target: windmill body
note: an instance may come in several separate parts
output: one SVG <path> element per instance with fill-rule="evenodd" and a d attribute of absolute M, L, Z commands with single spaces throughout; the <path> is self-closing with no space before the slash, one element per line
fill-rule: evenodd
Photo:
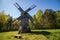
<path fill-rule="evenodd" d="M 20 24 L 20 26 L 18 30 L 18 34 L 24 32 L 22 33 L 31 32 L 28 21 L 29 21 L 29 18 L 33 23 L 33 19 L 28 13 L 29 11 L 36 7 L 35 5 L 31 7 L 24 11 L 19 5 L 17 2 L 16 4 L 14 4 L 17 9 L 21 12 L 21 16 L 18 17 L 17 20 L 21 21 Z"/>

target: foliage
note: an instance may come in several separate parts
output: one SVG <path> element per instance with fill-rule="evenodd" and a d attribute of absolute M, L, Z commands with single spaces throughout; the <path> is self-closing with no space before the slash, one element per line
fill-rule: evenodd
<path fill-rule="evenodd" d="M 33 15 L 34 22 L 34 26 L 33 24 L 32 29 L 60 29 L 59 25 L 60 27 L 60 11 L 54 11 L 51 9 L 46 9 L 44 13 L 43 14 L 42 10 L 38 10 L 34 16 Z M 31 22 L 30 24 L 32 25 Z"/>
<path fill-rule="evenodd" d="M 43 12 L 42 10 L 38 10 L 35 15 L 32 16 L 33 20 L 33 24 L 29 19 L 29 25 L 31 29 L 60 29 L 60 11 L 59 10 L 55 11 L 54 11 L 51 9 L 47 9 Z M 8 13 L 8 15 L 3 11 L 1 12 L 0 13 L 0 32 L 3 31 L 15 30 L 19 30 L 18 29 L 20 26 L 20 21 L 14 19 L 13 21 L 13 19 Z"/>
<path fill-rule="evenodd" d="M 59 29 L 60 27 L 60 11 L 59 10 L 55 12 L 56 21 L 57 27 L 55 27 Z"/>
<path fill-rule="evenodd" d="M 31 29 L 40 29 L 42 26 L 41 22 L 42 24 L 42 10 L 39 10 L 35 13 L 37 14 L 33 16 L 33 23 L 34 21 L 33 25 L 34 24 Z M 30 28 L 32 24 L 31 22 L 29 23 L 30 25 L 31 23 Z"/>
<path fill-rule="evenodd" d="M 46 9 L 46 10 L 43 16 L 43 27 L 46 28 L 55 28 L 56 24 L 56 19 L 55 18 L 54 11 L 50 9 Z"/>
<path fill-rule="evenodd" d="M 12 21 L 12 17 L 8 15 L 6 13 L 5 14 L 3 10 L 1 13 L 0 11 L 0 31 L 6 31 L 10 29 Z"/>
<path fill-rule="evenodd" d="M 20 21 L 16 20 L 14 20 L 12 24 L 13 25 L 13 29 L 15 30 L 19 30 L 18 29 L 20 26 Z"/>

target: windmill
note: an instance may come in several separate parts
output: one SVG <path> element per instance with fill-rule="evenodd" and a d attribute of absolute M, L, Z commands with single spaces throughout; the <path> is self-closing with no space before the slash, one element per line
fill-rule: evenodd
<path fill-rule="evenodd" d="M 31 32 L 28 21 L 29 21 L 30 18 L 31 22 L 33 22 L 33 18 L 28 14 L 29 11 L 36 7 L 37 6 L 33 5 L 26 10 L 25 11 L 20 7 L 18 3 L 15 3 L 14 6 L 21 12 L 21 16 L 18 17 L 17 20 L 21 21 L 20 24 L 20 26 L 18 30 L 18 34 L 22 33 L 23 32 L 24 33 Z"/>

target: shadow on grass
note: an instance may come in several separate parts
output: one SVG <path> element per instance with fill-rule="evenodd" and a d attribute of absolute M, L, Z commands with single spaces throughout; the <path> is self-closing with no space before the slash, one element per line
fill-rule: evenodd
<path fill-rule="evenodd" d="M 38 34 L 36 35 L 41 34 L 42 34 L 46 36 L 46 35 L 50 35 L 51 33 L 47 31 L 32 31 L 31 34 Z"/>

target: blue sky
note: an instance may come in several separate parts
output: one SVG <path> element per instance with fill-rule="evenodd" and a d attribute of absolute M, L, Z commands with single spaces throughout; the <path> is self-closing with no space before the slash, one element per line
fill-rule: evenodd
<path fill-rule="evenodd" d="M 31 5 L 35 4 L 36 6 L 36 8 L 35 8 L 29 12 L 28 12 L 32 17 L 37 11 L 37 10 L 41 9 L 43 11 L 46 9 L 53 9 L 54 11 L 59 10 L 60 10 L 60 0 L 0 0 L 0 11 L 5 11 L 6 14 L 10 14 L 13 18 L 16 18 L 20 16 L 20 12 L 19 11 L 13 4 L 16 2 L 21 6 L 23 10 L 24 10 L 28 9 Z"/>

